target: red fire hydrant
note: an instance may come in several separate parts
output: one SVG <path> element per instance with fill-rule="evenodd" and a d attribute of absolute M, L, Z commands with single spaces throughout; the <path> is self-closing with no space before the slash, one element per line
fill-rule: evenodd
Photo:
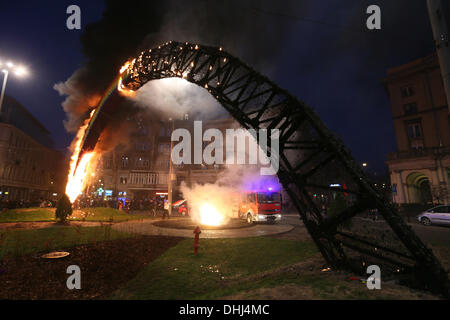
<path fill-rule="evenodd" d="M 194 230 L 193 233 L 195 234 L 194 241 L 194 255 L 196 255 L 199 247 L 199 236 L 201 232 L 200 228 L 199 227 L 198 225 Z"/>

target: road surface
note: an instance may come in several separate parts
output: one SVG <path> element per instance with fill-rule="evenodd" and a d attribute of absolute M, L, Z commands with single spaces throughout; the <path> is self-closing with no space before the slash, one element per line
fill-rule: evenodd
<path fill-rule="evenodd" d="M 419 223 L 415 221 L 408 223 L 423 242 L 433 245 L 450 246 L 450 226 L 424 226 Z M 289 233 L 299 232 L 303 234 L 307 231 L 298 215 L 294 214 L 288 214 L 283 216 L 281 224 L 287 224 L 295 226 L 295 229 Z M 374 223 L 385 223 L 382 219 Z"/>

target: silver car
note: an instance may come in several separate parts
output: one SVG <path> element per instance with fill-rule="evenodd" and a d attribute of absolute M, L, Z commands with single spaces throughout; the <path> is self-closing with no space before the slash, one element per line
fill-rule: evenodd
<path fill-rule="evenodd" d="M 450 225 L 450 205 L 441 205 L 430 209 L 422 213 L 417 217 L 418 221 L 422 223 L 423 225 L 428 226 L 432 224 L 435 224 Z"/>

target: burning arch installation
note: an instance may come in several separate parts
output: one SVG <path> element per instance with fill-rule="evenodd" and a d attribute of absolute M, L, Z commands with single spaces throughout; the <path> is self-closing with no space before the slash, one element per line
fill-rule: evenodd
<path fill-rule="evenodd" d="M 280 88 L 268 79 L 220 48 L 170 41 L 156 48 L 141 52 L 139 56 L 126 63 L 121 69 L 119 75 L 79 131 L 78 141 L 72 159 L 67 193 L 71 199 L 80 192 L 71 195 L 71 184 L 80 185 L 91 156 L 100 135 L 121 99 L 137 90 L 150 80 L 175 77 L 183 78 L 208 90 L 245 129 L 280 129 L 278 178 L 294 204 L 308 231 L 327 263 L 333 268 L 345 268 L 362 273 L 369 264 L 383 264 L 385 270 L 400 274 L 413 285 L 435 291 L 450 297 L 450 288 L 447 273 L 432 253 L 406 224 L 386 198 L 372 186 L 348 150 L 322 122 L 313 110 L 288 92 Z M 375 229 L 342 227 L 347 221 L 370 209 L 376 209 L 386 222 Z M 347 198 L 351 206 L 335 207 L 332 215 L 324 215 L 316 195 L 325 194 Z"/>

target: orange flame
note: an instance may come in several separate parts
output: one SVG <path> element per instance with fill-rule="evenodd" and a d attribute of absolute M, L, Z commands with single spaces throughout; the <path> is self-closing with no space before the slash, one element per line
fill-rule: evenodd
<path fill-rule="evenodd" d="M 90 121 L 95 112 L 95 108 L 91 113 L 89 119 L 87 119 L 77 133 L 74 144 L 74 150 L 71 159 L 67 185 L 66 186 L 66 193 L 72 203 L 76 200 L 85 186 L 87 173 L 89 168 L 89 164 L 95 155 L 95 151 L 94 151 L 80 155 L 81 147 L 81 145 Z M 134 91 L 124 87 L 122 78 L 124 73 L 129 69 L 132 68 L 136 60 L 135 58 L 134 60 L 126 62 L 121 68 L 117 88 L 120 93 L 127 96 L 133 95 Z M 79 161 L 81 155 L 82 157 Z"/>
<path fill-rule="evenodd" d="M 226 216 L 224 215 L 214 205 L 205 202 L 200 205 L 199 212 L 200 220 L 199 222 L 204 225 L 213 226 L 218 226 L 222 225 L 227 222 L 226 221 Z"/>
<path fill-rule="evenodd" d="M 124 72 L 134 65 L 136 59 L 135 59 L 131 61 L 128 61 L 121 67 L 120 72 L 117 89 L 122 94 L 126 96 L 130 96 L 134 95 L 135 92 L 133 90 L 126 88 L 123 84 L 123 76 Z"/>
<path fill-rule="evenodd" d="M 79 130 L 75 138 L 74 151 L 71 158 L 69 171 L 68 180 L 65 191 L 67 195 L 72 203 L 76 200 L 85 185 L 85 179 L 89 165 L 90 160 L 92 159 L 96 152 L 85 153 L 82 157 L 77 167 L 77 163 L 80 156 L 81 146 L 86 130 L 93 115 L 95 111 L 94 109 L 90 114 L 90 118 L 85 121 L 83 125 Z"/>

